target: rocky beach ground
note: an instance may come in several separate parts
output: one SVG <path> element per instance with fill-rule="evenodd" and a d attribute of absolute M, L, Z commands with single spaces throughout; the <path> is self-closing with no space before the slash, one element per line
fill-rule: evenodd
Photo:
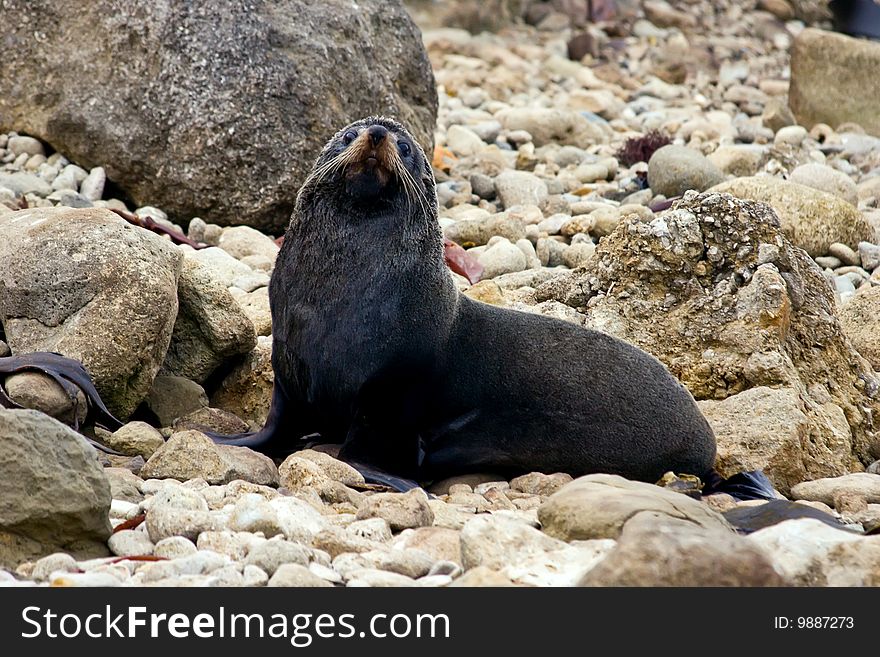
<path fill-rule="evenodd" d="M 124 189 L 118 170 L 135 163 L 74 154 L 83 137 L 53 141 L 35 128 L 0 133 L 0 355 L 53 350 L 84 361 L 109 409 L 129 422 L 115 432 L 84 426 L 89 435 L 127 456 L 99 455 L 69 426 L 87 420 L 85 397 L 72 398 L 50 378 L 33 372 L 7 375 L 1 389 L 26 410 L 0 411 L 0 586 L 560 586 L 583 585 L 879 586 L 880 578 L 880 115 L 874 79 L 880 44 L 833 34 L 821 1 L 753 1 L 596 2 L 606 16 L 587 24 L 582 2 L 411 2 L 436 81 L 437 109 L 433 157 L 443 232 L 483 267 L 477 284 L 450 272 L 465 295 L 481 301 L 570 321 L 620 337 L 658 357 L 691 391 L 718 438 L 717 468 L 724 476 L 761 468 L 791 507 L 718 495 L 691 498 L 685 477 L 649 484 L 607 475 L 528 474 L 508 481 L 492 473 L 462 476 L 401 495 L 369 484 L 329 446 L 317 445 L 278 462 L 245 448 L 214 445 L 200 430 L 232 433 L 262 426 L 273 386 L 268 284 L 282 231 L 260 212 L 236 214 L 232 189 L 220 215 L 181 210 L 179 194 L 163 197 L 163 183 Z M 210 247 L 194 249 L 128 223 L 112 210 L 148 217 Z M 48 122 L 52 130 L 76 131 L 78 123 Z M 736 532 L 747 515 L 753 532 Z M 235 172 L 216 179 L 235 186 Z M 255 168 L 268 176 L 281 164 Z"/>

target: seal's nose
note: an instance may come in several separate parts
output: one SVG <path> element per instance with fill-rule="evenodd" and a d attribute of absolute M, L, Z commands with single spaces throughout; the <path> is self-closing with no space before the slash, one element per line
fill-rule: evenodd
<path fill-rule="evenodd" d="M 378 125 L 373 125 L 369 127 L 367 132 L 374 147 L 379 145 L 388 134 L 388 130 L 384 126 Z"/>

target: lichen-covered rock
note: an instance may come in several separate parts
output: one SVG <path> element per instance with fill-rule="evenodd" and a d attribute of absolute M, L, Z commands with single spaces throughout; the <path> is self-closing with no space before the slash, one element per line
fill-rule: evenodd
<path fill-rule="evenodd" d="M 773 207 L 780 221 L 783 232 L 793 244 L 805 250 L 813 257 L 825 256 L 831 243 L 839 242 L 855 248 L 860 241 L 873 239 L 874 235 L 866 219 L 852 204 L 833 194 L 800 184 L 768 176 L 754 176 L 743 178 L 737 178 L 712 187 L 709 192 L 726 193 L 745 199 L 766 203 Z"/>
<path fill-rule="evenodd" d="M 155 234 L 132 225 L 105 209 L 35 208 L 0 217 L 0 315 L 6 339 L 14 353 L 50 350 L 81 361 L 93 378 L 100 395 L 111 411 L 123 418 L 131 414 L 148 393 L 168 348 L 177 311 L 177 286 L 182 257 L 178 249 Z"/>
<path fill-rule="evenodd" d="M 880 446 L 873 418 L 879 417 L 878 383 L 870 365 L 855 351 L 839 326 L 833 292 L 815 263 L 784 236 L 775 213 L 767 205 L 712 192 L 688 194 L 670 210 L 647 222 L 630 216 L 598 246 L 595 261 L 584 270 L 551 280 L 537 289 L 537 300 L 556 299 L 584 311 L 588 325 L 633 343 L 659 358 L 698 400 L 722 400 L 755 386 L 790 387 L 797 399 L 794 407 L 807 417 L 797 458 L 803 463 L 805 479 L 837 475 L 864 468 Z M 756 421 L 754 409 L 743 407 L 739 422 L 746 424 Z M 791 478 L 780 485 L 796 483 Z"/>
<path fill-rule="evenodd" d="M 356 4 L 305 0 L 275 0 L 254 5 L 232 4 L 219 11 L 207 4 L 146 0 L 98 0 L 80 6 L 58 0 L 13 0 L 0 6 L 7 55 L 0 73 L 0 129 L 16 129 L 40 138 L 84 166 L 103 165 L 108 176 L 139 204 L 156 204 L 173 216 L 200 216 L 212 222 L 281 230 L 286 226 L 299 188 L 326 139 L 353 118 L 380 113 L 395 115 L 407 124 L 430 153 L 437 101 L 432 72 L 417 29 L 399 0 L 359 0 Z M 72 51 L 83 65 L 70 67 Z M 53 80 L 51 93 L 44 92 L 47 80 Z"/>

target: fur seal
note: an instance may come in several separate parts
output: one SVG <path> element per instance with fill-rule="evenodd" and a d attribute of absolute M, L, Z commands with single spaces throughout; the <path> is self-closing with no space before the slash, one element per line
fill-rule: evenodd
<path fill-rule="evenodd" d="M 445 265 L 432 168 L 423 151 L 403 126 L 388 118 L 370 117 L 347 125 L 328 142 L 299 193 L 270 284 L 275 382 L 269 418 L 261 432 L 231 437 L 211 436 L 220 443 L 250 446 L 265 452 L 292 451 L 302 446 L 302 437 L 319 433 L 324 441 L 343 444 L 339 455 L 376 479 L 406 489 L 404 479 L 426 481 L 478 470 L 516 474 L 531 472 L 612 473 L 653 483 L 668 470 L 705 477 L 712 471 L 716 448 L 714 434 L 689 393 L 656 358 L 619 339 L 560 320 L 481 304 L 459 293 Z"/>

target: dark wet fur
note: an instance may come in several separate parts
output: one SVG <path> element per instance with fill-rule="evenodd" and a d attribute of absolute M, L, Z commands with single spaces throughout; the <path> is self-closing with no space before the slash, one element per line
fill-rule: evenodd
<path fill-rule="evenodd" d="M 493 471 L 514 475 L 527 472 L 612 473 L 654 483 L 666 470 L 708 477 L 715 457 L 715 437 L 688 391 L 653 357 L 621 340 L 559 320 L 503 309 L 474 301 L 458 293 L 445 265 L 431 168 L 422 152 L 402 126 L 390 120 L 370 118 L 351 125 L 336 134 L 315 164 L 325 174 L 308 179 L 301 192 L 270 283 L 275 387 L 269 421 L 257 434 L 214 439 L 230 444 L 247 445 L 268 453 L 286 453 L 303 446 L 300 437 L 318 432 L 326 442 L 344 443 L 340 457 L 401 478 L 425 481 L 473 471 Z M 380 196 L 357 199 L 347 192 L 343 169 L 329 174 L 333 158 L 344 151 L 340 140 L 347 130 L 379 124 L 412 143 L 413 157 L 405 165 L 417 188 L 393 178 Z"/>

